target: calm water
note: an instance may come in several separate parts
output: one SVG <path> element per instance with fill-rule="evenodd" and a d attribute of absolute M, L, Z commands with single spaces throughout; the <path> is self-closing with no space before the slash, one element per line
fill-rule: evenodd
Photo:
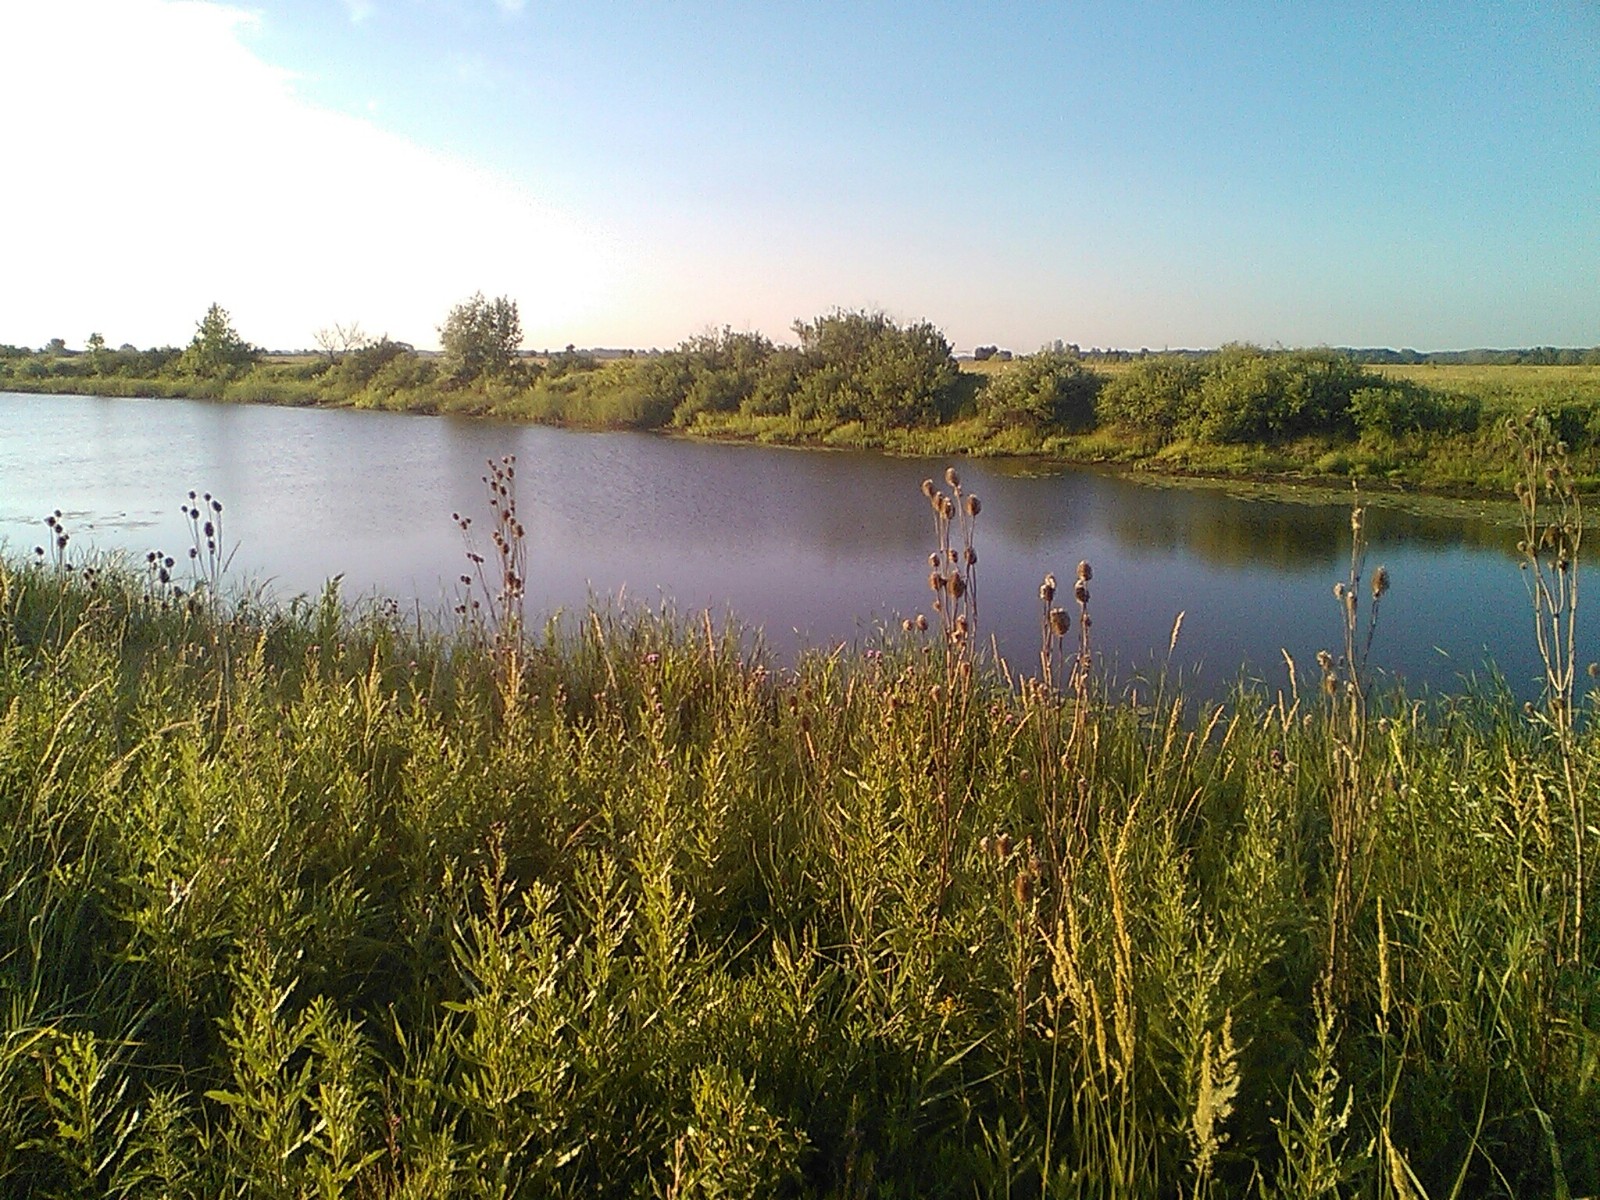
<path fill-rule="evenodd" d="M 189 543 L 178 501 L 193 487 L 222 498 L 234 577 L 267 584 L 279 598 L 317 591 L 338 574 L 346 597 L 394 597 L 429 614 L 446 612 L 465 559 L 452 510 L 487 519 L 481 476 L 486 458 L 514 452 L 530 546 L 530 611 L 581 608 L 592 599 L 737 614 L 779 651 L 872 639 L 878 625 L 927 608 L 926 565 L 933 529 L 919 481 L 941 475 L 946 462 L 703 444 L 637 434 L 587 434 L 469 420 L 156 400 L 0 395 L 0 538 L 16 553 L 45 541 L 41 517 L 59 507 L 79 549 L 165 550 L 182 559 Z M 978 533 L 983 628 L 1016 663 L 1037 663 L 1037 585 L 1047 569 L 1067 581 L 1080 558 L 1093 563 L 1094 643 L 1125 680 L 1164 658 L 1176 614 L 1186 613 L 1173 663 L 1218 693 L 1242 672 L 1275 688 L 1286 683 L 1283 649 L 1311 676 L 1316 649 L 1338 646 L 1338 611 L 1330 589 L 1349 567 L 1349 507 L 1235 499 L 1220 492 L 1159 488 L 1088 470 L 1030 476 L 1014 465 L 960 463 L 966 486 L 984 500 Z M 1480 517 L 1424 518 L 1374 506 L 1368 512 L 1369 568 L 1387 564 L 1394 584 L 1383 605 L 1371 663 L 1412 682 L 1453 689 L 1491 656 L 1519 687 L 1537 671 L 1525 593 L 1512 552 L 1515 534 Z M 1584 660 L 1600 656 L 1586 613 Z"/>

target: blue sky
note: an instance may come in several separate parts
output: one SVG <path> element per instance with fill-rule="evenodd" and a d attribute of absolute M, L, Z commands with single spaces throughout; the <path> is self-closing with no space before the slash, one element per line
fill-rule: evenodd
<path fill-rule="evenodd" d="M 991 342 L 1027 351 L 1055 337 L 1089 346 L 1212 346 L 1226 341 L 1430 347 L 1600 344 L 1600 5 L 1591 2 L 1412 4 L 958 4 L 562 3 L 521 0 L 277 0 L 229 5 L 173 0 L 0 0 L 0 44 L 31 47 L 0 80 L 0 109 L 25 113 L 0 198 L 7 225 L 40 231 L 0 288 L 0 341 L 183 341 L 211 299 L 228 306 L 246 338 L 276 347 L 309 345 L 314 329 L 338 320 L 429 346 L 448 306 L 477 289 L 518 299 L 529 345 L 665 346 L 722 323 L 783 338 L 792 320 L 847 306 L 938 323 L 960 350 Z"/>

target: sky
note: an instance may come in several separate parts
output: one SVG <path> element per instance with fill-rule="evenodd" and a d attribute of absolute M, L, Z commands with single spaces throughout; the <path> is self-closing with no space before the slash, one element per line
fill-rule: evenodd
<path fill-rule="evenodd" d="M 0 0 L 0 145 L 0 343 L 186 343 L 210 302 L 222 303 L 245 339 L 274 350 L 306 347 L 335 322 L 432 348 L 451 306 L 479 291 L 517 301 L 528 347 L 665 347 L 722 325 L 792 341 L 791 323 L 844 307 L 934 322 L 960 351 L 988 343 L 1027 352 L 1054 340 L 1127 349 L 1256 344 L 1448 348 L 1600 344 L 1600 4 L 1592 0 L 1458 0 L 1452 3 L 987 3 L 704 0 Z"/>

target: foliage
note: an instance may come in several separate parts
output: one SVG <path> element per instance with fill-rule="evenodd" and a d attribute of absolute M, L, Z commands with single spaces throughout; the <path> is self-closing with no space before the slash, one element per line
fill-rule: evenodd
<path fill-rule="evenodd" d="M 1095 401 L 1105 379 L 1085 367 L 1078 356 L 1067 352 L 1041 351 L 1023 359 L 991 380 L 979 397 L 979 414 L 996 423 L 1009 426 L 1024 426 L 1039 430 L 1051 428 L 1075 432 L 1091 428 L 1095 421 Z"/>
<path fill-rule="evenodd" d="M 952 473 L 935 515 L 941 562 L 966 561 L 962 606 L 856 651 L 811 654 L 778 671 L 750 634 L 652 613 L 590 612 L 511 653 L 473 627 L 426 629 L 391 606 L 343 608 L 335 592 L 285 608 L 197 603 L 162 580 L 66 557 L 0 565 L 0 1163 L 7 1194 L 75 1196 L 1190 1195 L 1590 1195 L 1600 1189 L 1594 912 L 1578 884 L 1595 866 L 1581 806 L 1600 764 L 1597 714 L 1552 719 L 1492 690 L 1418 700 L 1359 687 L 1348 613 L 1329 623 L 1346 641 L 1329 696 L 1311 687 L 1199 706 L 1168 679 L 1146 680 L 1133 700 L 1083 669 L 1089 642 L 1045 648 L 1073 684 L 1002 676 L 973 645 L 972 498 Z M 1025 600 L 995 592 L 1006 567 L 985 562 L 984 610 Z M 1087 640 L 1088 566 L 1071 630 Z M 1044 629 L 1066 639 L 1049 580 Z M 620 390 L 639 364 L 606 365 Z M 1531 523 L 1582 523 L 1538 508 Z"/>
<path fill-rule="evenodd" d="M 1380 436 L 1392 438 L 1415 433 L 1463 434 L 1475 432 L 1479 425 L 1482 406 L 1478 398 L 1434 392 L 1405 381 L 1386 381 L 1380 385 L 1360 388 L 1350 395 L 1350 410 L 1356 429 L 1364 436 Z"/>
<path fill-rule="evenodd" d="M 464 385 L 505 375 L 516 360 L 523 338 L 516 302 L 503 295 L 488 301 L 480 291 L 451 309 L 439 332 L 447 376 L 454 384 Z"/>
<path fill-rule="evenodd" d="M 1197 406 L 1199 389 L 1204 376 L 1203 364 L 1190 356 L 1155 355 L 1140 359 L 1112 378 L 1098 397 L 1097 412 L 1100 421 L 1165 441 L 1171 440 L 1191 418 Z"/>
<path fill-rule="evenodd" d="M 799 339 L 800 368 L 789 410 L 802 417 L 820 415 L 837 422 L 860 420 L 873 429 L 931 424 L 945 416 L 959 374 L 948 342 L 936 328 L 924 320 L 904 327 L 882 313 L 840 310 L 809 322 L 797 321 L 793 328 Z"/>
<path fill-rule="evenodd" d="M 197 325 L 196 333 L 178 363 L 179 371 L 205 380 L 231 376 L 247 368 L 259 358 L 261 351 L 242 340 L 232 325 L 230 314 L 214 301 Z"/>
<path fill-rule="evenodd" d="M 1270 442 L 1310 433 L 1343 432 L 1350 427 L 1350 397 L 1369 377 L 1348 357 L 1329 351 L 1264 352 L 1253 346 L 1226 346 L 1209 361 L 1199 391 L 1195 430 L 1200 439 L 1217 443 Z"/>

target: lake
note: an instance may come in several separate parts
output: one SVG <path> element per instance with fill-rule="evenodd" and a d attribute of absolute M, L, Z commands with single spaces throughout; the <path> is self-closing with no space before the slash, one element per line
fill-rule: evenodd
<path fill-rule="evenodd" d="M 517 455 L 520 509 L 529 535 L 529 611 L 579 610 L 592 603 L 736 614 L 783 657 L 804 646 L 872 643 L 881 627 L 928 608 L 927 555 L 934 547 L 933 521 L 919 482 L 942 477 L 948 461 L 712 444 L 646 434 L 584 433 L 467 419 L 210 403 L 0 393 L 0 540 L 16 555 L 46 541 L 42 517 L 60 508 L 75 550 L 164 551 L 184 561 L 190 538 L 179 504 L 192 488 L 221 498 L 233 579 L 265 586 L 280 599 L 318 591 L 336 575 L 347 599 L 390 597 L 431 617 L 449 613 L 467 559 L 453 511 L 486 528 L 485 459 Z M 1025 670 L 1037 668 L 1040 578 L 1053 570 L 1067 595 L 1079 559 L 1091 561 L 1094 649 L 1123 683 L 1165 661 L 1176 614 L 1185 613 L 1172 664 L 1214 695 L 1244 674 L 1275 689 L 1286 685 L 1285 649 L 1313 679 L 1315 651 L 1342 645 L 1333 584 L 1349 572 L 1349 500 L 1336 494 L 1320 503 L 1242 497 L 1216 488 L 1156 486 L 1110 472 L 971 460 L 954 464 L 983 504 L 977 530 L 982 635 Z M 1374 502 L 1367 511 L 1368 574 L 1381 563 L 1391 576 L 1371 653 L 1372 666 L 1416 685 L 1456 690 L 1491 657 L 1519 691 L 1531 695 L 1538 668 L 1527 595 L 1513 554 L 1517 532 L 1473 504 L 1426 517 Z M 1600 656 L 1585 613 L 1581 662 Z"/>

